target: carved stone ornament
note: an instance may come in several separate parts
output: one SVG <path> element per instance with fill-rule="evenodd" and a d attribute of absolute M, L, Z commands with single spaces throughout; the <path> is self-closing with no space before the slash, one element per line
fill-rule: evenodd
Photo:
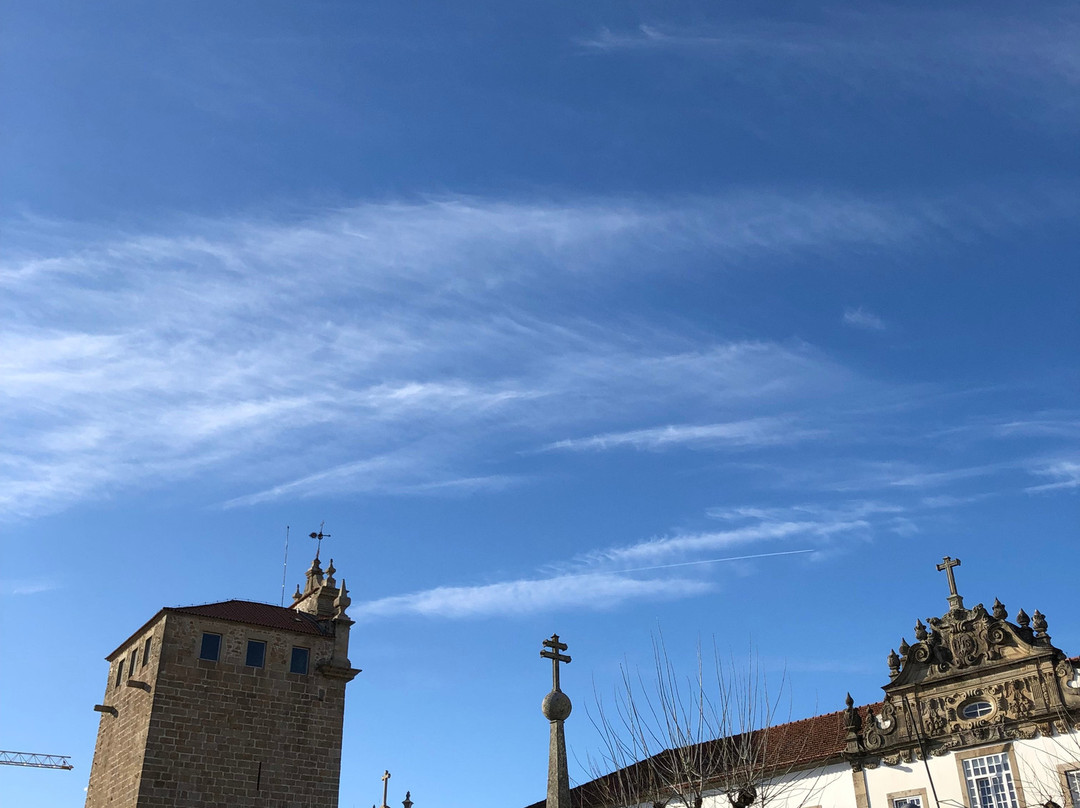
<path fill-rule="evenodd" d="M 899 650 L 888 653 L 889 682 L 882 687 L 886 694 L 881 706 L 856 708 L 849 695 L 843 717 L 848 744 L 844 755 L 855 768 L 908 764 L 925 756 L 939 756 L 958 749 L 1061 732 L 1063 727 L 1080 726 L 1080 668 L 1050 643 L 1044 614 L 1036 611 L 1031 618 L 1019 609 L 1015 623 L 1008 621 L 1005 606 L 995 598 L 992 614 L 981 603 L 968 610 L 955 592 L 949 598 L 950 609 L 943 615 L 915 622 L 915 643 L 900 642 Z"/>
<path fill-rule="evenodd" d="M 952 609 L 943 616 L 928 618 L 929 631 L 924 630 L 921 620 L 916 626 L 917 643 L 910 647 L 892 684 L 898 686 L 953 675 L 961 671 L 1001 660 L 1006 656 L 1012 657 L 1025 656 L 1041 647 L 1050 647 L 1043 627 L 1041 636 L 1030 630 L 989 614 L 981 603 L 970 609 Z M 890 654 L 890 669 L 894 660 Z M 1045 618 L 1038 625 L 1045 626 Z M 1003 614 L 1004 609 L 994 609 Z"/>

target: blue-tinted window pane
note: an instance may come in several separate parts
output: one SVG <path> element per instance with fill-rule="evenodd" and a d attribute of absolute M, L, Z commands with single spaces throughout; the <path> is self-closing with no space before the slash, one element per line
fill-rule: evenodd
<path fill-rule="evenodd" d="M 203 633 L 202 640 L 200 658 L 205 660 L 216 661 L 219 659 L 221 635 L 208 633 Z"/>
<path fill-rule="evenodd" d="M 265 660 L 266 643 L 259 641 L 249 640 L 247 646 L 246 659 L 245 663 L 247 666 L 259 668 L 263 667 Z"/>
<path fill-rule="evenodd" d="M 992 712 L 992 706 L 989 702 L 983 701 L 978 701 L 967 704 L 963 707 L 961 712 L 963 718 L 972 719 L 985 716 Z"/>
<path fill-rule="evenodd" d="M 309 650 L 306 648 L 294 647 L 292 650 L 290 666 L 290 672 L 300 674 L 306 674 L 308 670 Z"/>

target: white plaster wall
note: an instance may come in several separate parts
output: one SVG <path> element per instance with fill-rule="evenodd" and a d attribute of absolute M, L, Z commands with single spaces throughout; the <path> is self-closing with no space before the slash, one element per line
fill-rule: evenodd
<path fill-rule="evenodd" d="M 1073 769 L 1080 769 L 1080 733 L 1074 733 L 1014 742 L 1014 748 L 1020 777 L 1024 788 L 1026 800 L 1029 805 L 1041 805 L 1051 800 L 1062 806 L 1068 805 L 1058 773 L 1058 765 Z"/>
<path fill-rule="evenodd" d="M 1080 769 L 1080 733 L 1073 732 L 1067 735 L 1012 741 L 1011 745 L 1016 763 L 1013 776 L 1022 788 L 1024 799 L 1022 805 L 1039 806 L 1051 799 L 1063 806 L 1068 804 L 1063 795 L 1057 771 L 1058 764 L 1075 764 Z M 887 794 L 925 787 L 928 796 L 927 808 L 933 808 L 934 798 L 924 761 L 914 761 L 910 764 L 886 766 L 866 770 L 869 808 L 888 808 Z M 965 784 L 962 780 L 955 752 L 939 757 L 931 757 L 928 762 L 930 775 L 936 788 L 939 805 L 956 808 L 967 804 Z M 963 756 L 978 755 L 980 747 L 960 751 Z M 984 748 L 989 752 L 1002 745 L 990 742 Z"/>
<path fill-rule="evenodd" d="M 759 799 L 753 808 L 762 808 L 761 796 L 765 798 L 764 808 L 810 808 L 817 805 L 826 808 L 857 808 L 850 765 L 841 763 L 790 774 L 772 781 L 769 786 L 759 789 Z M 703 801 L 703 808 L 731 808 L 725 794 L 706 795 Z"/>

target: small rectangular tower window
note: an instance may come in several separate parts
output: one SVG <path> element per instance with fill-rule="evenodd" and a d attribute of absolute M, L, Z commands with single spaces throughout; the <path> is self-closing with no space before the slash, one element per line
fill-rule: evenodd
<path fill-rule="evenodd" d="M 300 647 L 293 647 L 291 652 L 290 669 L 290 673 L 303 674 L 307 674 L 308 670 L 309 656 L 309 649 Z"/>
<path fill-rule="evenodd" d="M 247 644 L 246 659 L 245 664 L 250 667 L 259 668 L 263 667 L 265 662 L 266 643 L 261 641 L 253 640 L 249 640 Z"/>
<path fill-rule="evenodd" d="M 142 661 L 142 667 L 146 666 L 149 660 L 151 651 L 151 638 L 147 638 L 144 645 Z"/>
<path fill-rule="evenodd" d="M 218 661 L 220 653 L 221 635 L 210 633 L 203 633 L 202 638 L 200 654 L 200 659 L 212 661 Z"/>
<path fill-rule="evenodd" d="M 129 663 L 128 670 L 128 678 L 131 678 L 135 672 L 138 654 L 138 650 L 136 648 L 132 653 Z"/>
<path fill-rule="evenodd" d="M 124 660 L 120 659 L 117 664 L 116 677 L 114 686 L 119 687 L 123 680 Z"/>

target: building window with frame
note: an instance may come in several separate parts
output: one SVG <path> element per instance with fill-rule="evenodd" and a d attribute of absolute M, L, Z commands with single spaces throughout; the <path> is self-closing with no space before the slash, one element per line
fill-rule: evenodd
<path fill-rule="evenodd" d="M 927 797 L 925 788 L 908 790 L 890 793 L 887 796 L 887 804 L 888 808 L 924 808 L 927 804 Z"/>
<path fill-rule="evenodd" d="M 116 675 L 114 687 L 119 687 L 123 681 L 124 661 L 123 659 L 120 659 L 117 664 Z"/>
<path fill-rule="evenodd" d="M 262 668 L 265 663 L 266 645 L 265 641 L 249 640 L 247 644 L 245 663 L 246 666 L 254 668 Z"/>
<path fill-rule="evenodd" d="M 977 700 L 965 704 L 961 709 L 961 717 L 968 720 L 972 720 L 986 716 L 993 712 L 993 706 L 990 702 L 983 700 Z"/>
<path fill-rule="evenodd" d="M 309 662 L 309 649 L 301 647 L 292 647 L 290 663 L 290 672 L 297 674 L 307 674 Z"/>
<path fill-rule="evenodd" d="M 142 667 L 146 666 L 149 660 L 151 652 L 152 642 L 152 638 L 148 637 L 145 642 L 143 650 L 142 663 Z"/>
<path fill-rule="evenodd" d="M 203 633 L 202 638 L 199 658 L 203 660 L 212 661 L 218 661 L 220 656 L 221 634 L 208 633 Z"/>
<path fill-rule="evenodd" d="M 961 763 L 970 808 L 1018 808 L 1019 805 L 1008 752 L 1002 751 L 997 753 L 963 759 Z"/>
<path fill-rule="evenodd" d="M 136 667 L 138 655 L 137 647 L 132 653 L 130 659 L 128 667 L 128 678 L 130 678 L 134 675 Z"/>
<path fill-rule="evenodd" d="M 1080 808 L 1080 762 L 1060 764 L 1057 768 L 1067 808 Z"/>

